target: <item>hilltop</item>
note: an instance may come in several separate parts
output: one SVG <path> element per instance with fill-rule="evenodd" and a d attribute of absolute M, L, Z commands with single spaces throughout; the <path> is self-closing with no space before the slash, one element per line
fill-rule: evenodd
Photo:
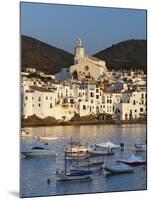
<path fill-rule="evenodd" d="M 27 67 L 33 67 L 46 73 L 55 74 L 55 73 L 60 71 L 61 68 L 66 67 L 71 67 L 69 66 L 73 64 L 74 55 L 66 51 L 53 46 L 47 44 L 43 42 L 28 36 L 21 36 L 21 66 L 23 70 Z M 116 69 L 114 70 L 123 69 L 142 69 L 145 73 L 147 70 L 146 71 L 147 61 L 147 41 L 145 40 L 136 40 L 132 39 L 115 44 L 108 48 L 104 49 L 104 50 L 99 52 L 92 56 L 105 60 L 106 62 L 108 70 L 109 69 Z"/>
<path fill-rule="evenodd" d="M 99 59 L 103 59 L 106 61 L 108 69 L 116 69 L 114 70 L 123 69 L 141 69 L 145 72 L 146 72 L 147 60 L 147 41 L 145 40 L 135 40 L 134 39 L 130 40 L 124 41 L 114 45 L 95 54 L 94 57 L 101 58 Z"/>
<path fill-rule="evenodd" d="M 31 37 L 26 36 L 22 35 L 24 36 L 21 36 L 21 65 L 22 69 L 25 69 L 27 67 L 33 67 L 44 72 L 48 73 L 53 74 L 59 71 L 63 67 L 69 67 L 73 62 L 73 55 L 63 50 L 47 44 Z"/>

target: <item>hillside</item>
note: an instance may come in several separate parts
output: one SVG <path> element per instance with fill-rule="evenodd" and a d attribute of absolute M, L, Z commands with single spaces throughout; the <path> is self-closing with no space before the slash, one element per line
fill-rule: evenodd
<path fill-rule="evenodd" d="M 129 69 L 133 68 L 137 69 L 141 69 L 145 72 L 146 72 L 147 60 L 147 41 L 145 40 L 137 40 L 131 39 L 133 40 L 129 40 L 121 42 L 106 49 L 95 54 L 94 57 L 100 58 L 105 60 L 109 69 Z"/>
<path fill-rule="evenodd" d="M 73 55 L 61 49 L 52 46 L 33 38 L 26 36 L 22 36 L 21 39 L 21 63 L 22 69 L 26 68 L 27 67 L 33 67 L 44 72 L 52 74 L 59 72 L 62 67 L 68 67 L 73 64 Z M 147 59 L 147 41 L 145 40 L 127 40 L 114 45 L 104 50 L 99 52 L 93 56 L 98 58 L 103 59 L 106 61 L 108 69 L 116 69 L 114 70 L 123 69 L 142 69 L 145 73 L 146 71 Z"/>
<path fill-rule="evenodd" d="M 69 67 L 73 62 L 73 55 L 63 50 L 52 46 L 33 38 L 26 36 L 21 36 L 21 65 L 22 69 L 26 68 L 27 67 L 33 67 L 39 70 L 43 71 L 47 73 L 53 74 L 59 71 L 61 67 Z"/>

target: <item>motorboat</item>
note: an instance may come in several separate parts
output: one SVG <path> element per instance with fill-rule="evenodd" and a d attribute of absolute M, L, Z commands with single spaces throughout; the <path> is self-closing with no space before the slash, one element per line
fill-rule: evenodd
<path fill-rule="evenodd" d="M 29 157 L 46 157 L 53 156 L 51 157 L 56 156 L 56 153 L 53 151 L 49 149 L 45 149 L 44 147 L 36 146 L 34 147 L 30 150 L 23 151 L 21 152 L 24 156 Z"/>
<path fill-rule="evenodd" d="M 117 162 L 122 162 L 123 163 L 131 166 L 144 165 L 146 164 L 146 161 L 140 157 L 139 156 L 135 156 L 133 153 L 131 156 L 126 159 L 117 160 L 119 161 Z"/>
<path fill-rule="evenodd" d="M 108 141 L 108 142 L 105 143 L 95 144 L 96 147 L 104 148 L 112 150 L 110 149 L 120 149 L 124 148 L 124 143 L 119 144 L 119 145 L 112 143 Z"/>
<path fill-rule="evenodd" d="M 139 152 L 146 151 L 146 144 L 135 144 L 134 149 L 135 147 L 135 152 Z"/>
<path fill-rule="evenodd" d="M 92 146 L 92 147 L 88 149 L 88 154 L 90 154 L 90 156 L 97 156 L 97 155 L 101 156 L 110 155 L 114 155 L 114 152 L 112 150 L 106 149 L 100 149 L 95 147 L 97 146 Z"/>
<path fill-rule="evenodd" d="M 115 163 L 104 167 L 105 171 L 108 172 L 107 175 L 111 175 L 125 173 L 130 173 L 134 172 L 134 169 L 131 167 L 123 163 L 117 162 Z"/>

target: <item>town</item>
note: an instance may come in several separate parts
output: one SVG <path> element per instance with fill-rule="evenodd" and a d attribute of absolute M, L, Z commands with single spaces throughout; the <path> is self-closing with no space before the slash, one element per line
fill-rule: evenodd
<path fill-rule="evenodd" d="M 116 121 L 145 120 L 147 111 L 146 106 L 147 97 L 146 90 L 146 81 L 147 77 L 142 70 L 135 70 L 125 71 L 123 65 L 123 70 L 116 71 L 107 69 L 106 62 L 97 58 L 87 55 L 81 39 L 78 39 L 75 49 L 74 62 L 72 66 L 66 68 L 62 68 L 61 71 L 53 75 L 38 71 L 31 66 L 27 67 L 26 70 L 21 72 L 22 108 L 22 116 L 24 120 L 31 116 L 36 116 L 42 119 L 49 117 L 55 118 L 59 122 L 66 122 L 71 121 L 85 117 L 85 119 L 90 118 L 101 121 L 106 120 Z"/>

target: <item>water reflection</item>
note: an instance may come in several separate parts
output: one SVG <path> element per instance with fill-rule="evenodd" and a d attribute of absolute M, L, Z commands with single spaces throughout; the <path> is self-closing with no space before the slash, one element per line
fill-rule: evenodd
<path fill-rule="evenodd" d="M 58 137 L 58 139 L 49 142 L 48 147 L 54 150 L 58 153 L 58 158 L 47 158 L 25 159 L 21 160 L 21 197 L 36 196 L 40 196 L 62 194 L 69 194 L 80 193 L 116 191 L 131 190 L 138 190 L 146 188 L 146 170 L 141 166 L 135 168 L 135 172 L 131 174 L 124 174 L 116 176 L 112 176 L 107 178 L 104 176 L 102 171 L 94 173 L 92 182 L 86 182 L 60 183 L 56 183 L 56 176 L 55 172 L 57 168 L 64 168 L 64 160 L 63 149 L 66 144 L 70 142 L 71 138 L 76 140 L 79 139 L 82 144 L 87 144 L 92 145 L 92 144 L 110 141 L 117 144 L 124 142 L 125 146 L 132 147 L 135 143 L 146 142 L 146 125 L 138 125 L 109 125 L 73 126 L 64 126 L 48 127 L 28 128 L 29 131 L 38 134 L 47 136 Z M 109 163 L 121 157 L 130 153 L 129 149 L 122 152 L 123 151 L 116 150 L 114 156 L 103 156 L 91 158 L 91 161 L 103 161 Z M 24 149 L 32 147 L 35 141 L 31 139 L 26 139 L 21 141 L 21 149 Z M 143 156 L 145 158 L 145 153 L 141 152 L 136 154 Z M 48 186 L 47 182 L 48 176 L 50 179 L 50 183 Z"/>

